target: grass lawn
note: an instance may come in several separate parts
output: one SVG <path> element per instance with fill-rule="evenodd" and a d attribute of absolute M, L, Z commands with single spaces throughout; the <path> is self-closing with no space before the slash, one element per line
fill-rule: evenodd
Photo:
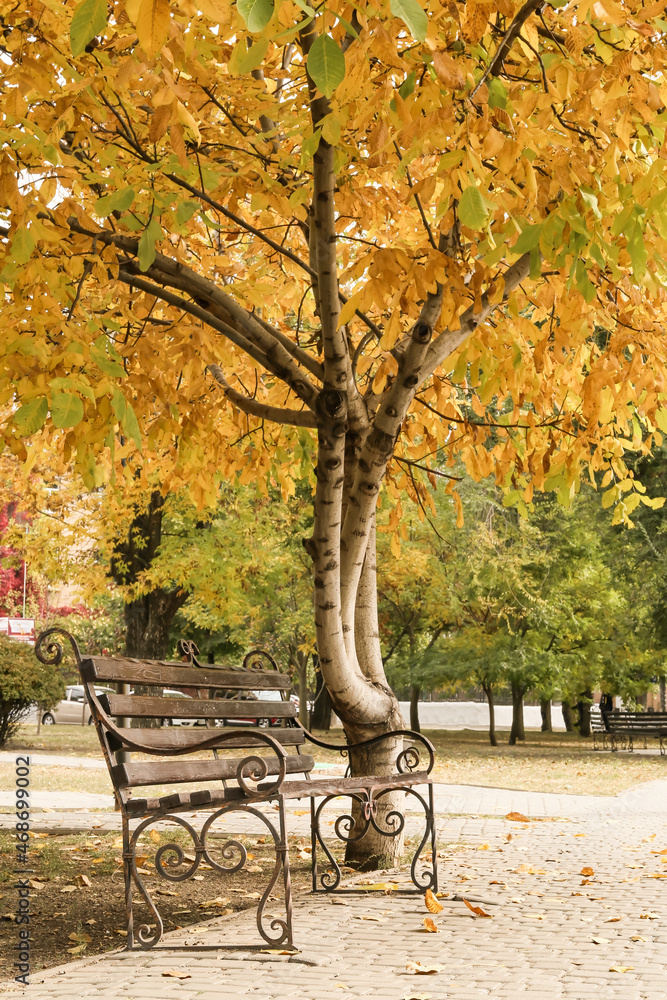
<path fill-rule="evenodd" d="M 460 731 L 431 730 L 424 733 L 436 746 L 437 757 L 434 778 L 441 782 L 563 793 L 613 795 L 638 783 L 667 777 L 667 756 L 661 757 L 655 750 L 651 755 L 623 752 L 593 751 L 591 739 L 583 739 L 576 734 L 528 732 L 525 744 L 508 747 L 506 733 L 499 733 L 500 746 L 490 747 L 486 733 L 468 730 Z M 22 727 L 17 737 L 8 743 L 6 750 L 102 758 L 97 737 L 93 728 L 59 725 L 43 728 L 38 736 L 33 725 Z M 111 794 L 111 785 L 105 770 L 75 769 L 32 766 L 30 788 L 69 791 L 85 791 Z M 320 763 L 345 763 L 337 753 L 314 747 L 310 751 Z M 11 764 L 0 764 L 0 786 L 7 787 L 13 772 Z M 334 742 L 342 740 L 342 731 L 334 730 L 327 734 L 318 734 Z M 149 794 L 165 794 L 167 790 L 155 785 Z"/>

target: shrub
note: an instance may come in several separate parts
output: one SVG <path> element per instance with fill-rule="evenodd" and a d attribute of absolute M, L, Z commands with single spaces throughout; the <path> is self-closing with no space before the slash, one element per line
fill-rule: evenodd
<path fill-rule="evenodd" d="M 36 659 L 32 645 L 14 640 L 0 634 L 0 749 L 15 734 L 22 720 L 28 713 L 32 705 L 36 702 L 44 711 L 54 707 L 64 696 L 64 680 L 56 667 L 43 665 Z"/>

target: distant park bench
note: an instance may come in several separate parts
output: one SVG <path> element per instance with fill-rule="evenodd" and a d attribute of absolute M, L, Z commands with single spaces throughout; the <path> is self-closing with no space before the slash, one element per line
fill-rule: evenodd
<path fill-rule="evenodd" d="M 613 752 L 623 748 L 633 752 L 635 740 L 643 741 L 644 749 L 648 747 L 647 738 L 656 738 L 659 742 L 660 753 L 664 755 L 667 742 L 667 712 L 640 712 L 617 710 L 603 713 L 598 709 L 591 709 L 591 725 L 594 741 L 594 749 L 598 749 L 598 741 L 602 743 L 602 749 L 610 748 Z"/>
<path fill-rule="evenodd" d="M 192 839 L 193 854 L 186 854 L 178 843 L 160 844 L 155 853 L 155 871 L 169 882 L 185 882 L 201 867 L 213 869 L 206 877 L 237 874 L 249 858 L 242 843 L 212 832 L 215 821 L 234 812 L 251 815 L 265 827 L 275 858 L 268 883 L 257 906 L 256 923 L 261 936 L 270 946 L 293 946 L 292 907 L 285 799 L 310 798 L 313 892 L 350 891 L 339 888 L 343 872 L 319 830 L 323 810 L 331 800 L 343 796 L 352 799 L 351 815 L 341 815 L 331 824 L 332 832 L 343 844 L 361 839 L 371 827 L 386 839 L 401 836 L 406 819 L 382 798 L 395 791 L 406 793 L 424 809 L 425 826 L 411 863 L 411 893 L 437 889 L 433 789 L 430 774 L 435 759 L 432 744 L 418 733 L 397 730 L 354 745 L 325 743 L 306 731 L 296 719 L 296 707 L 289 698 L 291 682 L 268 653 L 256 649 L 246 656 L 240 669 L 198 663 L 194 643 L 180 643 L 188 663 L 82 655 L 74 638 L 63 629 L 51 628 L 40 634 L 34 650 L 41 662 L 58 664 L 64 649 L 52 636 L 59 634 L 71 642 L 121 814 L 128 947 L 151 948 L 163 937 L 163 922 L 136 861 L 139 835 L 158 820 L 173 822 Z M 394 773 L 372 776 L 311 778 L 315 758 L 303 752 L 305 742 L 340 751 L 346 758 L 354 747 L 367 747 L 388 739 L 394 740 Z M 95 694 L 99 683 L 122 685 L 127 693 L 131 684 L 161 689 L 186 688 L 197 691 L 197 697 L 128 693 Z M 133 789 L 154 785 L 180 785 L 195 782 L 200 786 L 194 791 L 177 791 L 158 797 L 133 797 Z M 285 918 L 263 913 L 282 874 Z M 133 890 L 143 898 L 153 922 L 133 928 Z M 180 812 L 212 810 L 199 833 Z M 131 718 L 152 719 L 164 724 L 157 728 L 129 728 Z M 258 805 L 276 803 L 278 813 L 276 825 Z M 204 750 L 213 752 L 211 758 L 176 759 Z M 150 756 L 151 760 L 130 760 L 127 750 Z M 228 752 L 246 748 L 251 753 L 233 757 Z M 318 853 L 326 855 L 323 868 L 318 871 Z M 416 785 L 427 785 L 426 798 L 415 789 Z M 272 691 L 277 700 L 258 698 Z M 425 766 L 421 765 L 420 751 L 426 752 Z"/>

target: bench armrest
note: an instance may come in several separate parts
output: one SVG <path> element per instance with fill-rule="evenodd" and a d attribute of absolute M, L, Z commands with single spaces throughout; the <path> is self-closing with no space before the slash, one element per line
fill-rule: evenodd
<path fill-rule="evenodd" d="M 323 748 L 337 751 L 344 756 L 349 756 L 349 751 L 354 749 L 365 748 L 391 738 L 404 737 L 421 744 L 428 754 L 428 766 L 425 773 L 430 773 L 435 763 L 435 748 L 429 740 L 419 733 L 408 730 L 397 730 L 385 733 L 361 742 L 352 744 L 346 743 L 329 743 L 320 739 L 304 728 L 301 724 L 297 723 L 308 741 Z M 421 756 L 420 747 L 410 746 L 399 752 L 395 762 L 397 773 L 410 773 L 419 769 L 421 762 Z"/>

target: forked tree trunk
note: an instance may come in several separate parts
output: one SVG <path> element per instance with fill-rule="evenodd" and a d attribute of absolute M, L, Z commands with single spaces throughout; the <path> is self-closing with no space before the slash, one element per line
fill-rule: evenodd
<path fill-rule="evenodd" d="M 482 688 L 488 701 L 489 713 L 489 736 L 490 746 L 498 746 L 495 725 L 495 708 L 493 688 L 491 685 L 486 684 L 482 684 Z"/>
<path fill-rule="evenodd" d="M 525 741 L 525 734 L 523 714 L 523 700 L 525 692 L 524 688 L 513 681 L 511 686 L 512 696 L 512 724 L 509 739 L 509 745 L 515 745 L 517 741 Z"/>

